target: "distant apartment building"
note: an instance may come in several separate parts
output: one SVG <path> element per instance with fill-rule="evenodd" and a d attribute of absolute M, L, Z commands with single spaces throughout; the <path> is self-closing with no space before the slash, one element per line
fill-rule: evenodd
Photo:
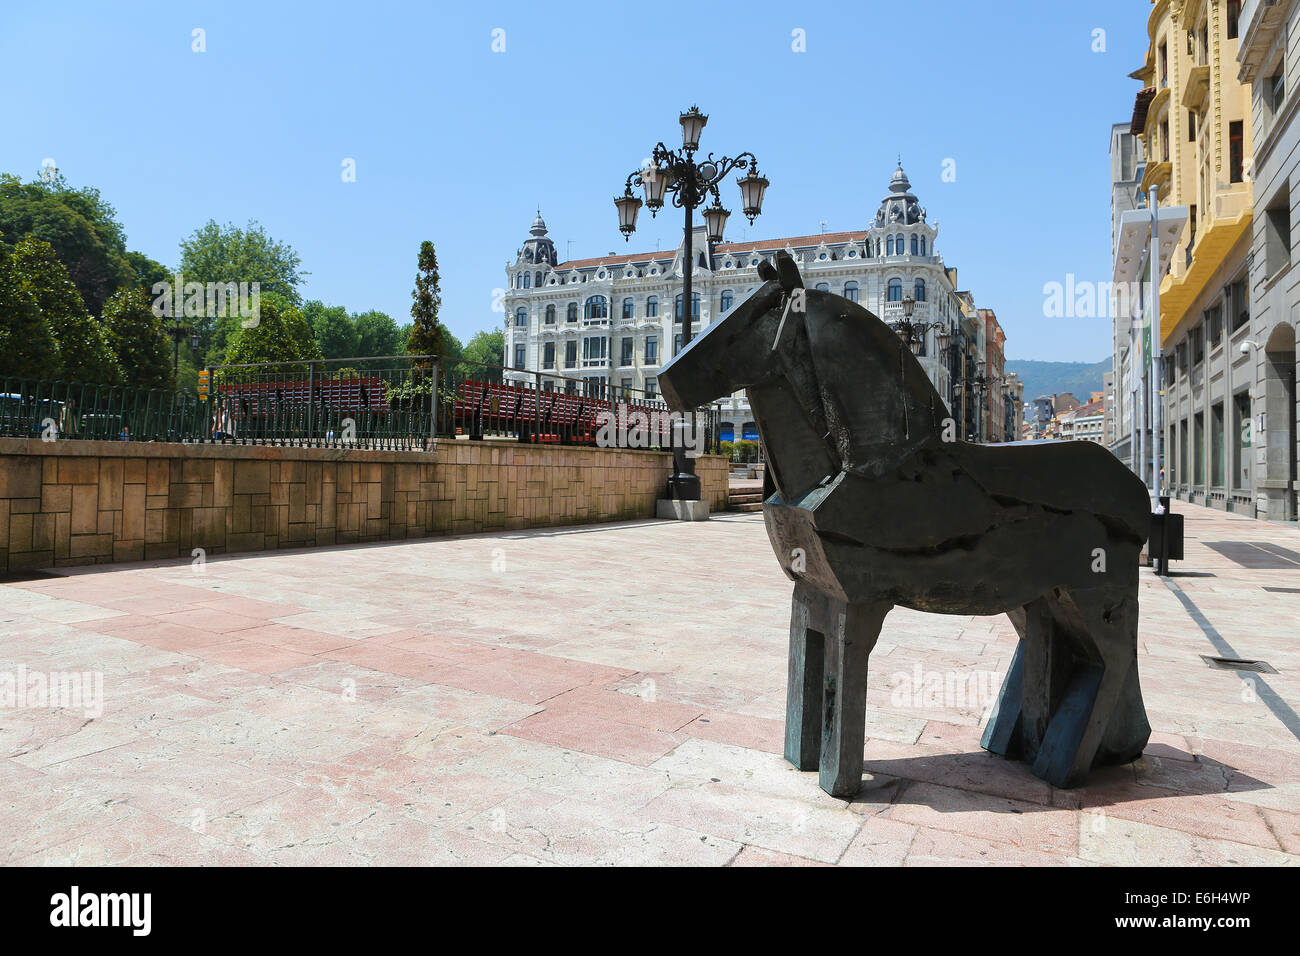
<path fill-rule="evenodd" d="M 1107 446 L 1121 460 L 1134 467 L 1137 395 L 1142 380 L 1133 367 L 1136 354 L 1132 346 L 1133 318 L 1127 291 L 1112 304 L 1113 326 L 1112 356 L 1113 362 L 1109 389 L 1112 394 L 1106 414 L 1110 424 Z M 1114 281 L 1119 282 L 1119 244 L 1123 214 L 1146 206 L 1140 187 L 1144 169 L 1144 159 L 1140 140 L 1131 131 L 1131 122 L 1112 125 L 1110 144 L 1111 181 L 1112 259 Z"/>

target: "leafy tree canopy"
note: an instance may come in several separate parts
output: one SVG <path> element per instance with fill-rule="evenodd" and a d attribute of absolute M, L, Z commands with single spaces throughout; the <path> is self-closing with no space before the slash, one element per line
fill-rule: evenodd
<path fill-rule="evenodd" d="M 256 317 L 256 324 L 248 328 L 243 328 L 243 322 L 251 322 L 255 319 L 233 320 L 235 326 L 225 353 L 225 364 L 243 364 L 318 359 L 322 356 L 307 320 L 297 306 L 281 294 L 264 292 L 261 297 L 260 315 Z"/>
<path fill-rule="evenodd" d="M 55 378 L 59 363 L 57 342 L 48 323 L 42 314 L 35 296 L 27 285 L 20 281 L 13 268 L 12 256 L 4 245 L 0 243 L 0 376 L 27 377 L 41 379 Z"/>
<path fill-rule="evenodd" d="M 370 310 L 363 313 L 352 315 L 357 335 L 357 354 L 363 356 L 374 356 L 397 355 L 402 351 L 398 327 L 394 319 L 385 313 L 375 310 Z"/>
<path fill-rule="evenodd" d="M 446 330 L 437 319 L 440 303 L 439 272 L 434 244 L 426 239 L 421 245 L 418 258 L 415 286 L 412 292 L 413 303 L 411 308 L 412 324 L 406 343 L 406 353 L 413 355 L 427 354 L 446 355 Z"/>
<path fill-rule="evenodd" d="M 498 329 L 494 331 L 479 331 L 472 336 L 464 350 L 463 357 L 467 360 L 487 365 L 504 366 L 504 333 Z"/>
<path fill-rule="evenodd" d="M 319 300 L 310 300 L 303 305 L 303 313 L 312 328 L 313 334 L 323 356 L 330 359 L 351 357 L 359 354 L 357 327 L 344 306 L 327 306 Z"/>
<path fill-rule="evenodd" d="M 141 288 L 122 289 L 107 301 L 104 311 L 104 325 L 108 340 L 127 384 L 155 388 L 173 388 L 172 364 L 173 360 L 172 345 L 161 320 L 152 310 L 150 296 Z"/>
<path fill-rule="evenodd" d="M 121 372 L 101 324 L 87 313 L 81 297 L 51 245 L 35 236 L 27 236 L 16 244 L 10 257 L 11 277 L 29 292 L 58 344 L 57 376 L 65 380 L 98 384 L 115 384 L 121 379 Z"/>
<path fill-rule="evenodd" d="M 0 174 L 0 241 L 12 247 L 25 237 L 32 236 L 48 243 L 72 280 L 87 310 L 94 315 L 99 315 L 107 298 L 119 288 L 132 283 L 136 278 L 125 247 L 125 234 L 112 206 L 102 200 L 98 190 L 88 187 L 73 189 L 58 172 L 46 178 L 39 177 L 28 184 L 9 174 Z"/>

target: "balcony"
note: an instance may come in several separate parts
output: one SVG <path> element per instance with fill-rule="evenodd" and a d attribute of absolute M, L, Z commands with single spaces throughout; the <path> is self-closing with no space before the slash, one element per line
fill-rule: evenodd
<path fill-rule="evenodd" d="M 1240 64 L 1238 78 L 1240 83 L 1254 83 L 1259 73 L 1283 23 L 1286 5 L 1275 0 L 1244 0 L 1239 16 L 1239 44 L 1237 58 Z"/>
<path fill-rule="evenodd" d="M 1148 162 L 1141 183 L 1141 192 L 1146 193 L 1153 187 L 1159 187 L 1162 195 L 1166 192 L 1166 188 L 1170 182 L 1172 173 L 1172 163 L 1168 159 L 1160 162 Z"/>
<path fill-rule="evenodd" d="M 1194 66 L 1191 68 L 1184 86 L 1182 102 L 1187 109 L 1199 112 L 1206 101 L 1209 89 L 1210 77 L 1210 68 L 1208 64 Z"/>

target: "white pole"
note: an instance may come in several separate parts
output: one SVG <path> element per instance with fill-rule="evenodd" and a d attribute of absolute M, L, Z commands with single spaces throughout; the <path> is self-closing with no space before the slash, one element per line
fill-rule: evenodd
<path fill-rule="evenodd" d="M 1151 476 L 1154 493 L 1158 497 L 1163 490 L 1160 478 L 1161 435 L 1161 356 L 1162 352 L 1160 340 L 1161 323 L 1160 316 L 1160 262 L 1158 228 L 1159 222 L 1158 187 L 1154 186 L 1150 189 L 1151 230 L 1150 237 L 1152 286 L 1151 293 L 1152 310 L 1151 331 L 1151 412 L 1152 446 Z"/>

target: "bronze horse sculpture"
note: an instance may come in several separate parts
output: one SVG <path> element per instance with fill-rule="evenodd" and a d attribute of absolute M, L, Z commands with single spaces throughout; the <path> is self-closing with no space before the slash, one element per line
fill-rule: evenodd
<path fill-rule="evenodd" d="M 676 410 L 692 409 L 746 388 L 767 457 L 764 521 L 778 561 L 795 584 L 791 617 L 785 755 L 800 770 L 820 769 L 820 786 L 831 795 L 849 797 L 861 787 L 864 752 L 867 664 L 886 615 L 895 604 L 927 612 L 969 615 L 1008 614 L 1020 639 L 981 743 L 986 750 L 1029 762 L 1035 775 L 1057 787 L 1077 787 L 1093 766 L 1131 761 L 1141 755 L 1150 733 L 1140 691 L 1136 658 L 1138 559 L 1150 522 L 1146 487 L 1106 449 L 1087 441 L 974 445 L 956 439 L 944 402 L 899 336 L 867 309 L 831 293 L 805 289 L 794 261 L 779 252 L 776 266 L 760 266 L 762 284 L 685 347 L 659 373 L 662 394 Z"/>

